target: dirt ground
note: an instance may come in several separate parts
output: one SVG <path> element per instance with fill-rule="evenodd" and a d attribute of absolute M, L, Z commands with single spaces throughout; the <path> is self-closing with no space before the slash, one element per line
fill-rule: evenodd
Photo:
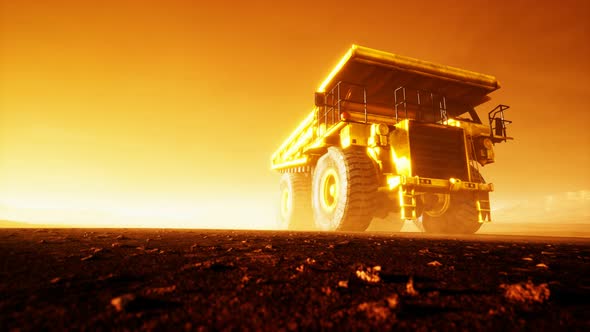
<path fill-rule="evenodd" d="M 432 330 L 590 330 L 590 238 L 581 238 L 484 235 L 451 237 L 429 236 L 416 233 L 339 233 L 248 231 L 105 229 L 0 229 L 0 330 L 231 330 L 298 330 L 302 329 L 367 330 L 373 329 Z"/>

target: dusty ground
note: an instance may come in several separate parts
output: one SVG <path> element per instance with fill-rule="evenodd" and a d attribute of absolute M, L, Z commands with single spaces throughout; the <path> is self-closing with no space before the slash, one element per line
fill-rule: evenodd
<path fill-rule="evenodd" d="M 590 240 L 582 238 L 525 237 L 488 235 L 448 238 L 409 233 L 388 233 L 336 234 L 250 231 L 152 230 L 128 230 L 0 229 L 0 330 L 44 330 L 80 329 L 87 330 L 165 329 L 170 330 L 227 329 L 246 327 L 252 330 L 343 329 L 395 329 L 446 330 L 454 329 L 519 330 L 590 330 Z"/>

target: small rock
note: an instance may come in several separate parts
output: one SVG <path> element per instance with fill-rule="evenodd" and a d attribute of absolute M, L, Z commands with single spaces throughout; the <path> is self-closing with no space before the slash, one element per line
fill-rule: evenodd
<path fill-rule="evenodd" d="M 130 239 L 122 235 L 120 235 L 115 238 L 118 240 L 127 240 Z"/>
<path fill-rule="evenodd" d="M 122 311 L 126 310 L 132 302 L 136 300 L 136 296 L 133 294 L 124 294 L 124 295 L 117 297 L 113 298 L 111 301 L 111 305 L 113 305 L 117 311 L 121 312 Z"/>
<path fill-rule="evenodd" d="M 399 297 L 397 294 L 393 294 L 385 299 L 390 309 L 396 309 L 399 305 Z"/>
<path fill-rule="evenodd" d="M 549 285 L 545 283 L 538 285 L 533 284 L 530 280 L 526 283 L 510 284 L 503 284 L 499 287 L 505 290 L 505 297 L 513 301 L 517 302 L 532 303 L 534 302 L 541 303 L 549 299 L 550 294 Z"/>
<path fill-rule="evenodd" d="M 94 253 L 92 254 L 97 254 L 103 251 L 103 248 L 99 248 L 93 247 L 91 249 L 90 247 L 90 252 Z"/>
<path fill-rule="evenodd" d="M 85 261 L 94 259 L 95 257 L 95 256 L 91 254 L 91 255 L 86 256 L 82 258 L 81 257 L 81 261 Z"/>
<path fill-rule="evenodd" d="M 413 279 L 414 278 L 410 277 L 406 285 L 406 293 L 410 296 L 417 296 L 418 294 L 414 287 Z"/>
<path fill-rule="evenodd" d="M 57 277 L 50 280 L 51 285 L 52 284 L 55 284 L 60 282 L 62 279 L 61 277 Z"/>
<path fill-rule="evenodd" d="M 209 261 L 206 261 L 202 262 L 198 262 L 193 265 L 195 267 L 202 267 L 207 269 L 211 267 L 213 264 L 213 262 Z"/>
<path fill-rule="evenodd" d="M 364 311 L 368 318 L 380 322 L 385 320 L 392 314 L 388 307 L 385 306 L 380 303 L 376 302 L 365 302 L 358 305 L 357 310 L 360 311 Z"/>
<path fill-rule="evenodd" d="M 341 288 L 348 288 L 348 280 L 342 280 L 338 281 L 338 287 Z"/>
<path fill-rule="evenodd" d="M 540 263 L 536 265 L 536 267 L 541 268 L 549 269 L 548 268 L 548 266 L 547 265 L 543 263 Z"/>
<path fill-rule="evenodd" d="M 437 267 L 442 266 L 442 263 L 439 262 L 435 260 L 436 261 L 432 261 L 426 264 L 429 266 L 432 266 Z"/>
<path fill-rule="evenodd" d="M 356 271 L 356 276 L 360 279 L 368 283 L 377 283 L 381 281 L 379 274 L 381 270 L 381 266 L 374 266 L 373 268 L 369 268 L 371 267 L 365 269 L 361 268 Z"/>
<path fill-rule="evenodd" d="M 523 257 L 522 260 L 527 261 L 531 261 L 534 260 L 530 257 Z"/>

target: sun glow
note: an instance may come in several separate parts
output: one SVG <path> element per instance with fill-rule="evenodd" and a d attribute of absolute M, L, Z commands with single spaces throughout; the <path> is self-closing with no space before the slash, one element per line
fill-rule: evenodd
<path fill-rule="evenodd" d="M 313 92 L 324 90 L 339 77 L 334 75 L 353 51 L 340 60 L 333 57 L 353 42 L 497 75 L 506 88 L 494 93 L 493 100 L 514 105 L 514 141 L 496 146 L 497 163 L 485 166 L 485 179 L 496 184 L 499 207 L 504 195 L 513 194 L 515 200 L 537 193 L 551 194 L 590 189 L 590 155 L 583 149 L 590 140 L 587 124 L 590 120 L 587 76 L 589 43 L 574 42 L 587 39 L 585 11 L 550 2 L 517 31 L 507 24 L 491 27 L 486 18 L 504 16 L 508 21 L 521 19 L 523 3 L 508 11 L 504 5 L 490 6 L 485 12 L 473 10 L 473 5 L 454 6 L 451 12 L 443 2 L 422 7 L 417 25 L 412 2 L 381 1 L 377 6 L 349 6 L 313 1 L 268 5 L 239 2 L 169 1 L 52 1 L 0 1 L 0 219 L 81 227 L 153 227 L 272 228 L 279 212 L 278 174 L 269 169 L 269 156 L 304 118 L 300 128 L 293 133 L 305 138 L 332 134 L 351 122 L 341 122 L 324 133 L 305 131 L 313 120 Z M 506 220 L 545 207 L 545 201 L 524 203 L 500 209 L 495 220 Z M 450 48 L 434 48 L 422 38 L 435 32 L 440 44 L 457 46 Z M 404 175 L 411 177 L 412 159 L 395 160 Z M 305 163 L 296 145 L 290 152 L 294 164 Z M 551 52 L 538 52 L 539 39 L 547 49 L 569 50 L 556 56 Z M 442 13 L 455 15 L 444 27 L 438 23 Z M 335 66 L 333 73 L 320 87 L 314 84 Z M 477 109 L 484 122 L 492 104 Z M 567 116 L 555 117 L 555 109 L 565 104 Z M 533 162 L 546 155 L 560 155 L 549 162 Z M 587 218 L 587 200 L 582 207 L 572 206 Z M 563 22 L 559 29 L 545 23 L 548 19 Z M 547 204 L 556 213 L 571 207 Z M 488 51 L 492 49 L 511 49 L 499 59 L 498 53 Z M 355 24 L 341 18 L 354 12 Z M 413 26 L 406 34 L 397 33 L 403 26 Z M 537 119 L 553 119 L 549 135 L 547 123 Z M 312 148 L 318 148 L 323 141 L 316 140 Z M 407 121 L 398 128 L 407 131 Z M 547 217 L 534 214 L 531 220 Z M 397 151 L 400 158 L 410 153 Z M 480 43 L 482 36 L 492 36 Z"/>
<path fill-rule="evenodd" d="M 52 197 L 28 197 L 2 197 L 0 201 L 0 219 L 19 221 L 48 225 L 82 227 L 185 228 L 244 229 L 276 229 L 276 214 L 273 208 L 269 206 L 269 199 L 264 197 L 243 199 L 243 197 L 202 199 L 191 202 L 182 199 L 158 200 L 150 200 L 131 202 L 127 200 L 95 200 Z"/>

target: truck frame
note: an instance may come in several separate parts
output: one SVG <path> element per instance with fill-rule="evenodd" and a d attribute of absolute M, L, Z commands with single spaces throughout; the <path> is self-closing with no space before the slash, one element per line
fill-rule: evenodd
<path fill-rule="evenodd" d="M 364 231 L 375 218 L 386 219 L 391 230 L 399 231 L 405 220 L 412 220 L 423 231 L 435 233 L 475 233 L 483 223 L 492 221 L 489 194 L 495 187 L 484 181 L 479 168 L 495 161 L 494 144 L 511 140 L 506 129 L 511 122 L 503 117 L 509 106 L 499 105 L 488 113 L 488 124 L 482 122 L 474 107 L 491 100 L 488 94 L 501 87 L 495 77 L 363 47 L 353 45 L 315 92 L 315 105 L 312 110 L 271 157 L 271 168 L 281 173 L 279 219 L 281 226 L 288 229 L 315 229 L 331 231 Z"/>

